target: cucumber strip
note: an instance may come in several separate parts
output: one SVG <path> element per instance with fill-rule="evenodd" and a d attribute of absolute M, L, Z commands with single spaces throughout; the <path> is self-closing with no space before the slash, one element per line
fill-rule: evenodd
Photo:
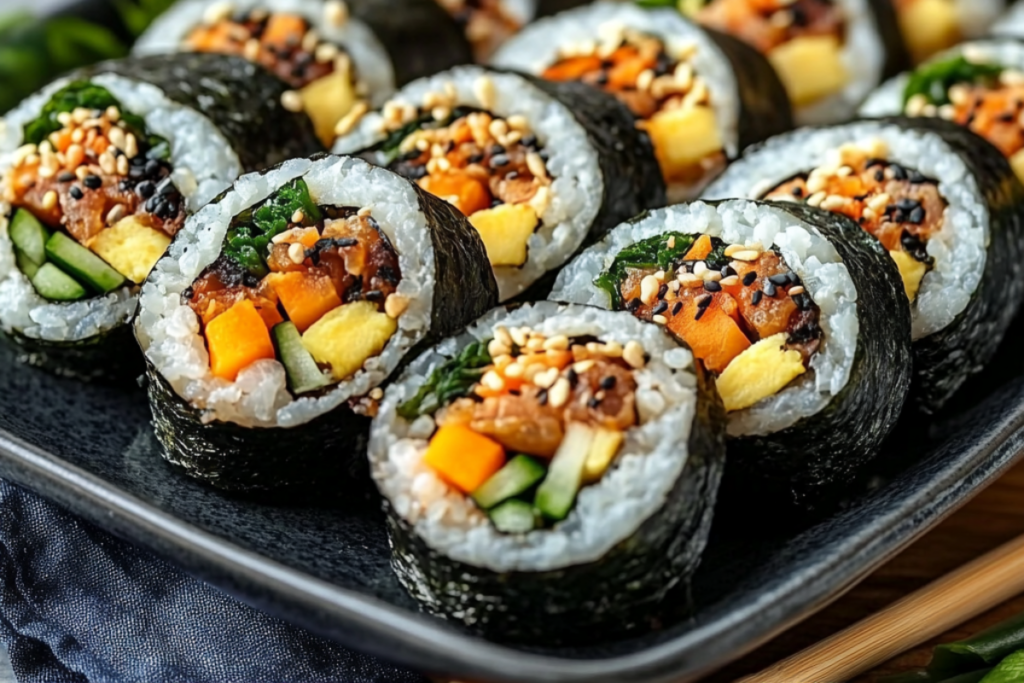
<path fill-rule="evenodd" d="M 301 394 L 321 388 L 328 385 L 330 381 L 319 368 L 309 351 L 303 346 L 301 336 L 295 324 L 291 322 L 282 322 L 274 327 L 273 335 L 277 348 L 279 359 L 285 367 L 289 387 L 294 394 Z"/>
<path fill-rule="evenodd" d="M 126 279 L 98 256 L 68 236 L 62 233 L 54 233 L 46 242 L 46 256 L 81 283 L 100 293 L 104 294 L 114 291 L 125 284 Z"/>
<path fill-rule="evenodd" d="M 45 245 L 50 235 L 48 231 L 37 218 L 26 209 L 18 209 L 13 215 L 8 230 L 10 238 L 16 247 L 30 260 L 38 266 L 42 265 L 46 260 Z"/>
<path fill-rule="evenodd" d="M 15 247 L 16 264 L 23 274 L 30 279 L 34 278 L 41 265 L 28 256 L 20 249 Z"/>
<path fill-rule="evenodd" d="M 32 284 L 41 296 L 52 301 L 75 301 L 85 298 L 87 293 L 81 284 L 65 273 L 52 263 L 44 263 L 38 270 L 32 279 Z"/>
<path fill-rule="evenodd" d="M 524 455 L 517 455 L 512 459 L 499 471 L 471 494 L 477 505 L 486 510 L 494 507 L 525 492 L 544 478 L 546 471 L 545 467 L 535 460 Z"/>
<path fill-rule="evenodd" d="M 536 528 L 536 517 L 532 506 L 523 500 L 512 499 L 491 510 L 488 514 L 496 528 L 503 533 L 526 533 Z"/>
<path fill-rule="evenodd" d="M 552 461 L 547 475 L 536 492 L 535 507 L 547 518 L 557 521 L 565 519 L 571 510 L 582 483 L 583 473 L 586 461 L 595 437 L 595 430 L 580 423 L 571 423 L 568 428 L 561 444 Z"/>

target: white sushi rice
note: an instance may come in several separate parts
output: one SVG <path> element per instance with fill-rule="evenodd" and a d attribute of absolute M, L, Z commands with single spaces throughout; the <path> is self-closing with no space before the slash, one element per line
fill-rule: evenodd
<path fill-rule="evenodd" d="M 244 175 L 221 201 L 208 205 L 189 219 L 167 255 L 159 262 L 142 290 L 136 334 L 147 357 L 182 399 L 204 412 L 204 420 L 231 422 L 247 427 L 294 427 L 306 423 L 351 399 L 365 396 L 393 372 L 405 354 L 428 333 L 433 305 L 435 265 L 431 234 L 412 186 L 393 174 L 353 158 L 326 157 L 315 161 L 291 160 L 269 172 Z M 370 358 L 359 371 L 320 397 L 294 397 L 288 392 L 285 368 L 278 360 L 260 360 L 241 371 L 234 382 L 213 376 L 198 318 L 180 296 L 221 253 L 226 232 L 234 216 L 264 200 L 293 179 L 302 177 L 318 205 L 367 207 L 398 253 L 402 279 L 396 292 L 409 300 L 409 307 L 398 320 L 398 329 L 380 355 Z"/>
<path fill-rule="evenodd" d="M 966 309 L 983 276 L 989 239 L 989 213 L 975 179 L 959 156 L 936 134 L 924 131 L 906 131 L 897 126 L 866 121 L 820 129 L 800 130 L 773 138 L 734 164 L 705 194 L 706 199 L 737 197 L 761 199 L 765 193 L 797 175 L 809 173 L 813 168 L 836 162 L 840 146 L 849 144 L 871 147 L 878 140 L 888 148 L 886 159 L 938 181 L 939 192 L 948 203 L 941 230 L 927 242 L 928 254 L 935 259 L 935 266 L 924 278 L 912 311 L 914 341 L 925 338 L 946 328 Z"/>
<path fill-rule="evenodd" d="M 842 48 L 841 59 L 849 77 L 849 82 L 841 92 L 810 105 L 796 109 L 794 115 L 798 125 L 810 125 L 834 123 L 850 118 L 862 102 L 881 82 L 884 76 L 886 47 L 878 31 L 874 13 L 867 0 L 839 0 L 835 3 L 842 9 L 847 28 Z"/>
<path fill-rule="evenodd" d="M 350 55 L 358 79 L 368 87 L 369 98 L 373 106 L 380 106 L 395 90 L 395 70 L 387 50 L 367 24 L 353 17 L 348 17 L 341 23 L 337 23 L 326 15 L 324 0 L 214 0 L 184 0 L 177 3 L 153 23 L 135 45 L 133 52 L 136 56 L 174 53 L 184 50 L 184 41 L 194 28 L 202 25 L 207 11 L 223 12 L 230 16 L 260 9 L 278 13 L 291 13 L 304 17 L 313 27 L 322 39 L 344 49 Z"/>
<path fill-rule="evenodd" d="M 125 110 L 142 117 L 151 132 L 168 140 L 171 147 L 170 162 L 173 168 L 172 181 L 187 202 L 188 211 L 193 212 L 226 188 L 241 172 L 241 163 L 228 142 L 209 119 L 194 110 L 172 101 L 158 87 L 113 74 L 103 74 L 91 78 L 92 82 L 105 88 L 120 101 Z M 132 287 L 126 287 L 104 296 L 71 303 L 51 303 L 38 294 L 29 280 L 16 265 L 13 245 L 7 233 L 12 207 L 0 201 L 0 327 L 7 333 L 16 332 L 30 338 L 54 342 L 70 342 L 82 340 L 107 332 L 128 321 L 136 309 L 137 297 Z M 0 121 L 0 183 L 11 168 L 15 152 L 22 145 L 24 126 L 34 120 L 53 94 L 71 82 L 66 78 L 56 81 L 24 101 Z"/>
<path fill-rule="evenodd" d="M 674 9 L 644 9 L 632 4 L 601 1 L 534 22 L 505 44 L 492 59 L 494 67 L 516 70 L 538 76 L 559 59 L 563 48 L 574 45 L 592 44 L 607 33 L 618 34 L 622 28 L 638 31 L 662 40 L 668 55 L 683 54 L 696 47 L 692 62 L 695 72 L 707 84 L 719 134 L 729 157 L 735 157 L 738 151 L 739 96 L 737 82 L 728 59 L 704 30 L 682 16 Z"/>
<path fill-rule="evenodd" d="M 1018 16 L 1020 21 L 1024 22 L 1024 13 L 1020 9 L 1020 4 L 1006 11 L 1006 0 L 955 0 L 955 6 L 962 35 L 968 38 L 975 38 L 983 36 L 990 32 L 997 34 L 1004 34 L 1005 25 L 1011 21 L 1014 14 Z"/>
<path fill-rule="evenodd" d="M 822 411 L 848 384 L 855 357 L 860 326 L 856 306 L 858 292 L 850 274 L 836 250 L 816 228 L 776 209 L 742 200 L 727 201 L 717 207 L 701 202 L 656 210 L 637 222 L 620 225 L 602 241 L 587 250 L 560 273 L 550 299 L 610 308 L 612 304 L 608 293 L 593 284 L 594 279 L 610 269 L 617 255 L 624 249 L 640 241 L 669 232 L 707 235 L 720 238 L 728 244 L 761 244 L 766 249 L 777 247 L 789 267 L 800 276 L 804 286 L 820 309 L 824 341 L 810 364 L 811 371 L 777 394 L 747 409 L 730 414 L 729 436 L 772 435 Z"/>
<path fill-rule="evenodd" d="M 940 53 L 928 60 L 925 64 L 931 64 L 962 55 L 971 62 L 998 64 L 1017 71 L 1024 71 L 1024 44 L 1010 39 L 1004 39 L 970 41 Z M 905 72 L 885 82 L 869 97 L 860 110 L 860 116 L 877 117 L 903 114 L 904 92 L 911 76 L 911 72 Z"/>
<path fill-rule="evenodd" d="M 410 84 L 401 90 L 394 101 L 419 108 L 426 93 L 441 93 L 454 88 L 456 105 L 481 108 L 503 118 L 519 115 L 525 117 L 549 157 L 545 167 L 554 181 L 550 187 L 552 200 L 540 218 L 543 225 L 529 238 L 527 262 L 521 267 L 496 267 L 494 271 L 502 302 L 515 297 L 548 272 L 561 266 L 582 244 L 599 211 L 604 193 L 604 179 L 600 170 L 598 154 L 590 144 L 587 132 L 576 120 L 569 109 L 516 74 L 495 72 L 478 66 L 462 66 Z M 355 154 L 385 139 L 383 116 L 378 112 L 363 117 L 355 131 L 335 142 L 334 153 Z M 481 102 L 479 85 L 484 78 L 493 82 L 494 101 Z M 383 159 L 377 158 L 372 160 L 383 164 Z"/>
<path fill-rule="evenodd" d="M 576 306 L 568 307 L 550 302 L 539 302 L 508 312 L 500 308 L 486 315 L 459 337 L 449 339 L 416 360 L 398 382 L 388 388 L 372 428 L 369 453 L 373 478 L 397 515 L 413 526 L 416 534 L 432 549 L 456 561 L 498 572 L 554 570 L 598 560 L 627 538 L 663 506 L 688 461 L 688 441 L 698 405 L 692 354 L 678 346 L 653 325 L 645 325 L 628 314 Z M 614 465 L 597 484 L 583 488 L 569 517 L 554 528 L 516 535 L 502 534 L 467 496 L 448 487 L 422 460 L 435 424 L 428 415 L 411 423 L 396 415 L 397 406 L 413 397 L 430 373 L 473 341 L 493 339 L 495 326 L 511 327 L 527 326 L 547 336 L 595 336 L 605 342 L 639 342 L 652 359 L 644 369 L 635 372 L 640 425 L 628 431 L 621 451 Z"/>

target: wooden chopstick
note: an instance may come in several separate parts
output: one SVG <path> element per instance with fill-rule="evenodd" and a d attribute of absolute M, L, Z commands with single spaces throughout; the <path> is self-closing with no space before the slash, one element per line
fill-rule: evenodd
<path fill-rule="evenodd" d="M 849 628 L 757 674 L 742 679 L 739 683 L 844 683 L 908 650 L 936 637 L 1024 592 L 1024 535 L 977 559 Z"/>

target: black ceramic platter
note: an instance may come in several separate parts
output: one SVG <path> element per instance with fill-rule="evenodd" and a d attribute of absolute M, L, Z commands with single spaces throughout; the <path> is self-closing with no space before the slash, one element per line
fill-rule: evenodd
<path fill-rule="evenodd" d="M 931 421 L 904 426 L 898 443 L 891 443 L 861 487 L 847 491 L 816 515 L 796 517 L 741 495 L 726 495 L 718 504 L 712 538 L 689 593 L 676 596 L 681 605 L 692 597 L 692 611 L 653 634 L 610 642 L 593 633 L 594 646 L 527 650 L 481 639 L 422 613 L 393 576 L 379 500 L 372 494 L 302 502 L 231 497 L 183 477 L 160 457 L 143 391 L 82 384 L 18 364 L 10 344 L 0 344 L 0 476 L 28 488 L 258 608 L 291 621 L 342 644 L 430 674 L 490 683 L 686 683 L 735 659 L 829 603 L 991 483 L 1016 462 L 1024 449 L 1024 367 L 1012 347 L 1024 328 L 1019 322 L 989 371 L 966 386 L 953 407 Z"/>

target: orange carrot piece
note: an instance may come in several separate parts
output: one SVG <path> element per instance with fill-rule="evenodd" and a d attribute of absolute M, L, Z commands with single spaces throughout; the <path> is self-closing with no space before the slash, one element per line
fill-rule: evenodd
<path fill-rule="evenodd" d="M 206 339 L 210 354 L 211 370 L 215 376 L 231 381 L 236 379 L 239 372 L 258 360 L 275 358 L 275 352 L 269 331 L 254 304 L 249 300 L 243 300 L 233 305 L 230 309 L 213 320 L 206 328 Z"/>
<path fill-rule="evenodd" d="M 712 243 L 711 238 L 707 235 L 701 235 L 694 243 L 685 256 L 683 260 L 690 261 L 705 260 L 712 250 Z"/>
<path fill-rule="evenodd" d="M 298 272 L 272 273 L 267 278 L 267 282 L 277 294 L 289 318 L 302 333 L 329 312 L 343 304 L 330 278 L 321 273 L 313 271 Z"/>
<path fill-rule="evenodd" d="M 656 65 L 642 57 L 634 51 L 634 55 L 623 55 L 623 59 L 615 64 L 608 73 L 608 84 L 612 89 L 621 90 L 635 88 L 641 73 Z"/>
<path fill-rule="evenodd" d="M 65 129 L 58 132 L 55 146 L 58 152 L 65 153 L 72 143 L 72 131 Z"/>
<path fill-rule="evenodd" d="M 683 309 L 669 321 L 668 328 L 682 338 L 689 345 L 696 356 L 702 360 L 707 368 L 716 373 L 724 371 L 731 361 L 752 345 L 736 322 L 723 307 L 720 297 L 716 297 L 698 321 L 696 317 L 698 308 L 696 299 L 691 299 L 685 303 Z M 731 301 L 735 304 L 731 297 L 726 297 Z"/>
<path fill-rule="evenodd" d="M 237 25 L 228 21 L 223 21 L 211 26 L 203 26 L 192 31 L 187 38 L 187 42 L 192 49 L 203 52 L 229 52 L 238 41 L 232 36 Z"/>
<path fill-rule="evenodd" d="M 291 40 L 296 44 L 301 43 L 307 31 L 307 25 L 305 20 L 297 15 L 279 13 L 271 15 L 267 22 L 266 27 L 261 37 L 263 45 L 272 45 L 281 46 L 288 45 Z"/>
<path fill-rule="evenodd" d="M 460 424 L 448 424 L 440 428 L 435 434 L 430 443 L 423 461 L 449 484 L 467 494 L 476 490 L 501 469 L 505 463 L 505 449 L 498 443 Z"/>
<path fill-rule="evenodd" d="M 424 190 L 440 198 L 450 202 L 466 216 L 470 216 L 478 211 L 489 208 L 491 204 L 491 194 L 487 187 L 480 181 L 464 173 L 458 172 L 451 172 L 425 176 L 418 181 L 419 186 Z"/>
<path fill-rule="evenodd" d="M 545 70 L 542 76 L 545 80 L 558 81 L 568 81 L 579 80 L 588 73 L 599 70 L 602 66 L 601 59 L 596 56 L 579 56 L 565 59 Z"/>

